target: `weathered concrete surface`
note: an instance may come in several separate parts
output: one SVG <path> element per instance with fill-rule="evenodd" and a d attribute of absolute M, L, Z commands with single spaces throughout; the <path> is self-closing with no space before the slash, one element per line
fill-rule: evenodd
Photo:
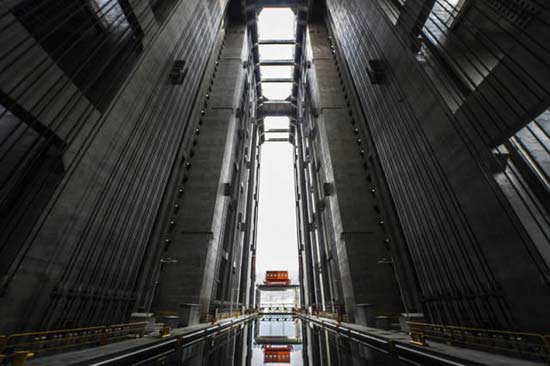
<path fill-rule="evenodd" d="M 309 229 L 324 232 L 325 240 L 312 238 L 310 247 L 305 250 L 315 253 L 312 265 L 317 269 L 314 275 L 320 279 L 309 289 L 321 292 L 329 310 L 333 301 L 342 296 L 349 316 L 356 321 L 367 323 L 366 315 L 357 309 L 356 304 L 369 304 L 369 325 L 376 315 L 397 314 L 401 308 L 397 285 L 391 266 L 379 262 L 391 256 L 384 244 L 385 234 L 380 215 L 375 210 L 376 202 L 369 183 L 360 151 L 364 149 L 352 123 L 353 116 L 343 89 L 344 83 L 337 70 L 325 26 L 310 23 L 308 30 L 307 58 L 312 67 L 307 71 L 308 83 L 312 97 L 311 102 L 318 115 L 307 118 L 313 121 L 308 127 L 310 137 L 301 141 L 302 145 L 307 143 L 311 160 L 306 169 L 310 169 L 310 176 L 315 177 L 313 181 L 306 184 L 312 187 L 322 187 L 326 183 L 334 185 L 334 193 L 316 192 L 315 196 L 326 203 L 326 208 L 320 209 L 317 202 L 313 202 L 315 214 L 310 220 L 315 220 L 316 227 Z M 305 117 L 301 123 L 307 124 Z M 322 305 L 318 301 L 317 308 Z"/>
<path fill-rule="evenodd" d="M 176 233 L 172 235 L 172 243 L 162 256 L 176 262 L 165 264 L 161 272 L 155 308 L 156 313 L 178 314 L 183 318 L 189 304 L 200 307 L 200 312 L 194 312 L 189 324 L 198 323 L 200 315 L 208 313 L 213 294 L 220 258 L 234 253 L 227 248 L 222 248 L 227 222 L 227 216 L 230 209 L 231 199 L 224 194 L 224 184 L 230 182 L 233 170 L 234 152 L 237 142 L 238 118 L 236 114 L 241 102 L 241 96 L 246 70 L 241 66 L 248 56 L 243 50 L 246 44 L 246 33 L 243 26 L 230 28 L 227 32 L 210 93 L 210 99 L 201 119 L 199 142 L 195 148 L 182 202 L 183 212 L 177 218 L 174 225 Z"/>
<path fill-rule="evenodd" d="M 77 136 L 83 149 L 67 151 L 72 157 L 63 181 L 38 223 L 33 229 L 21 255 L 13 265 L 5 283 L 5 293 L 0 304 L 3 317 L 2 332 L 49 327 L 61 328 L 82 325 L 126 321 L 136 301 L 136 281 L 146 254 L 153 247 L 161 245 L 158 240 L 149 241 L 168 179 L 178 151 L 194 132 L 189 119 L 195 104 L 195 94 L 199 87 L 216 39 L 222 31 L 220 27 L 226 2 L 218 2 L 211 7 L 201 1 L 186 1 L 177 3 L 171 15 L 161 27 L 148 28 L 142 55 L 126 82 L 96 127 Z M 189 72 L 184 86 L 174 86 L 169 83 L 168 74 L 175 59 L 185 59 Z"/>
<path fill-rule="evenodd" d="M 549 269 L 515 217 L 493 178 L 483 166 L 491 149 L 482 150 L 480 140 L 469 134 L 473 130 L 460 127 L 460 113 L 453 117 L 410 50 L 409 38 L 400 38 L 392 22 L 388 19 L 376 1 L 348 1 L 330 0 L 328 4 L 328 21 L 336 39 L 337 50 L 346 62 L 366 117 L 366 129 L 373 140 L 393 199 L 419 281 L 424 310 L 433 322 L 447 322 L 493 328 L 518 328 L 524 330 L 545 331 L 549 326 L 545 320 L 549 319 Z M 371 85 L 364 67 L 370 59 L 382 60 L 386 70 L 386 81 L 379 85 Z M 487 123 L 487 115 L 473 110 L 470 123 L 480 125 Z M 507 78 L 499 73 L 498 78 Z"/>

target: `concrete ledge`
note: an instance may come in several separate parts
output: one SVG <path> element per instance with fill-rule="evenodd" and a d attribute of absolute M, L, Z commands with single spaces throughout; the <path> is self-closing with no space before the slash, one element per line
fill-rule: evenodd
<path fill-rule="evenodd" d="M 73 365 L 78 366 L 97 364 L 105 365 L 118 364 L 132 364 L 137 360 L 147 359 L 154 356 L 154 354 L 160 354 L 171 348 L 182 347 L 194 341 L 226 330 L 240 324 L 254 319 L 257 315 L 253 314 L 238 317 L 221 321 L 215 324 L 207 323 L 172 330 L 170 336 L 162 338 L 157 334 L 145 336 L 142 338 L 123 341 L 103 346 L 91 348 L 55 355 L 43 357 L 30 361 L 25 364 L 30 365 L 69 366 Z"/>
<path fill-rule="evenodd" d="M 352 339 L 382 352 L 392 355 L 398 359 L 414 364 L 460 365 L 478 365 L 525 366 L 544 365 L 544 363 L 520 359 L 492 353 L 458 347 L 450 345 L 429 341 L 427 346 L 418 346 L 411 344 L 408 334 L 392 331 L 387 331 L 350 323 L 338 323 L 333 320 L 315 317 L 298 313 L 299 318 L 317 325 L 335 333 L 345 335 Z"/>

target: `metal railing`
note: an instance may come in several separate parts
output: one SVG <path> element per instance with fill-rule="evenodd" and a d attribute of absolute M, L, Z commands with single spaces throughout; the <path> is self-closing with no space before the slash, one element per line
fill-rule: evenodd
<path fill-rule="evenodd" d="M 355 327 L 350 327 L 351 324 L 343 323 L 339 323 L 331 319 L 326 319 L 306 314 L 298 314 L 299 318 L 319 328 L 330 332 L 337 335 L 341 335 L 353 341 L 372 349 L 394 357 L 396 362 L 400 361 L 407 365 L 446 366 L 464 366 L 473 364 L 460 359 L 435 352 L 428 347 L 422 348 L 403 342 L 397 342 L 392 337 L 388 337 L 388 333 L 383 334 L 377 333 L 373 333 L 371 328 L 365 327 L 363 331 Z"/>
<path fill-rule="evenodd" d="M 210 323 L 214 324 L 221 320 L 238 317 L 246 313 L 250 313 L 247 311 L 242 311 L 242 308 L 238 307 L 212 307 L 206 315 L 206 321 Z"/>
<path fill-rule="evenodd" d="M 339 322 L 349 322 L 349 317 L 346 310 L 345 305 L 338 303 L 328 303 L 324 305 L 326 306 L 321 306 L 314 303 L 311 307 L 311 315 L 318 317 L 326 318 L 338 321 Z"/>
<path fill-rule="evenodd" d="M 213 325 L 207 324 L 185 331 L 185 328 L 181 328 L 177 331 L 163 335 L 161 331 L 160 336 L 145 337 L 142 342 L 133 342 L 125 343 L 116 349 L 106 349 L 96 352 L 78 353 L 69 358 L 63 355 L 55 356 L 48 360 L 49 364 L 62 364 L 66 366 L 81 366 L 85 365 L 104 366 L 111 365 L 115 366 L 140 364 L 141 365 L 172 365 L 181 362 L 181 351 L 185 348 L 223 334 L 231 330 L 239 328 L 242 324 L 255 319 L 256 314 L 248 314 L 237 318 L 221 321 Z M 10 359 L 14 366 L 24 365 L 24 360 L 17 364 Z"/>
<path fill-rule="evenodd" d="M 261 303 L 258 308 L 260 314 L 291 314 L 295 313 L 300 310 L 295 303 Z"/>
<path fill-rule="evenodd" d="M 77 361 L 70 364 L 76 366 L 87 365 L 106 366 L 143 364 L 168 365 L 178 364 L 181 360 L 181 354 L 178 354 L 181 350 L 194 344 L 199 343 L 222 334 L 226 332 L 239 327 L 243 324 L 255 318 L 255 314 L 249 314 L 238 318 L 225 320 L 213 325 L 180 335 L 170 335 L 154 343 L 146 344 L 139 347 L 129 347 L 121 352 L 117 351 L 110 355 L 100 355 L 84 360 Z"/>
<path fill-rule="evenodd" d="M 321 311 L 315 311 L 311 314 L 317 317 L 325 318 L 335 320 L 339 322 L 349 322 L 349 319 L 346 313 L 342 312 Z"/>
<path fill-rule="evenodd" d="M 492 352 L 539 360 L 550 361 L 550 335 L 545 335 L 530 333 L 503 331 L 471 328 L 455 326 L 448 326 L 414 322 L 408 322 L 410 328 L 411 336 L 415 344 L 424 343 L 423 339 L 429 339 L 458 346 L 477 349 Z"/>
<path fill-rule="evenodd" d="M 29 357 L 33 355 L 45 355 L 77 348 L 82 348 L 101 345 L 128 338 L 140 337 L 144 334 L 146 323 L 144 322 L 101 326 L 82 328 L 57 330 L 21 333 L 0 336 L 0 360 L 5 360 L 12 361 L 25 355 Z"/>

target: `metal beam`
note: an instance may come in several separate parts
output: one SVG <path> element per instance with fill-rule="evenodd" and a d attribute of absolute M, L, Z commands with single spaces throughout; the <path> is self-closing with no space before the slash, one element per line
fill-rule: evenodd
<path fill-rule="evenodd" d="M 289 133 L 291 132 L 290 129 L 268 129 L 270 130 L 265 130 L 264 133 Z"/>
<path fill-rule="evenodd" d="M 292 141 L 288 138 L 268 138 L 267 140 L 266 138 L 264 142 L 288 142 Z"/>
<path fill-rule="evenodd" d="M 291 83 L 295 80 L 292 78 L 262 78 L 261 81 L 261 83 Z"/>
<path fill-rule="evenodd" d="M 270 116 L 292 116 L 295 112 L 295 106 L 288 101 L 280 100 L 281 101 L 269 100 L 265 101 L 258 106 L 258 113 L 259 117 Z"/>
<path fill-rule="evenodd" d="M 283 291 L 283 290 L 299 288 L 301 286 L 297 285 L 263 285 L 259 284 L 261 285 L 257 285 L 257 288 L 262 291 Z"/>
<path fill-rule="evenodd" d="M 288 60 L 279 59 L 275 60 L 276 59 L 272 60 L 264 60 L 260 61 L 259 66 L 294 66 L 295 64 L 294 60 L 290 59 Z"/>
<path fill-rule="evenodd" d="M 259 336 L 254 339 L 255 344 L 270 344 L 283 345 L 298 344 L 302 344 L 302 339 L 300 338 L 294 337 L 280 336 L 282 337 L 276 336 Z"/>
<path fill-rule="evenodd" d="M 307 1 L 301 0 L 255 0 L 251 1 L 249 0 L 246 8 L 253 7 L 257 8 L 272 7 L 302 7 L 307 9 Z"/>
<path fill-rule="evenodd" d="M 293 39 L 287 39 L 289 40 L 280 39 L 273 39 L 271 40 L 260 40 L 259 39 L 258 44 L 263 45 L 293 45 L 297 42 Z"/>

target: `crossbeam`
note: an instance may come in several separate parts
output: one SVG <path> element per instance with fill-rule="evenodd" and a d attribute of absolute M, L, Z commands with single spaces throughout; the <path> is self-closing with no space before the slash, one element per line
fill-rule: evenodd
<path fill-rule="evenodd" d="M 288 129 L 268 129 L 270 130 L 266 130 L 265 133 L 290 133 L 290 130 Z"/>
<path fill-rule="evenodd" d="M 263 79 L 262 77 L 261 82 L 262 83 L 291 83 L 295 80 L 292 78 L 267 78 Z"/>
<path fill-rule="evenodd" d="M 262 66 L 294 66 L 295 64 L 294 60 L 274 59 L 272 60 L 264 60 L 260 61 L 259 65 Z"/>
<path fill-rule="evenodd" d="M 267 39 L 265 40 L 260 40 L 259 39 L 258 44 L 263 45 L 292 45 L 296 44 L 296 41 L 293 39 Z"/>
<path fill-rule="evenodd" d="M 295 112 L 295 107 L 290 102 L 282 100 L 269 100 L 261 103 L 258 108 L 258 113 L 260 117 L 265 116 L 292 116 Z"/>

